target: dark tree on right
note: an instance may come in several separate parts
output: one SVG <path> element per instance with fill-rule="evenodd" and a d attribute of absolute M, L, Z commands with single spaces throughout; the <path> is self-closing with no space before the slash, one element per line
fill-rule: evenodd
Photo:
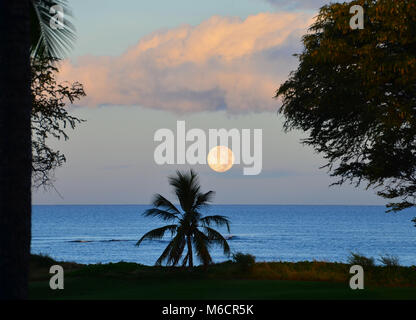
<path fill-rule="evenodd" d="M 276 97 L 282 97 L 282 106 L 279 111 L 285 117 L 284 126 L 285 130 L 300 129 L 308 133 L 303 143 L 311 146 L 317 151 L 323 154 L 327 162 L 326 167 L 331 175 L 338 178 L 336 184 L 350 182 L 359 185 L 363 182 L 367 187 L 376 189 L 379 195 L 389 200 L 388 211 L 397 211 L 416 206 L 416 0 L 361 0 L 340 4 L 332 4 L 322 7 L 314 23 L 303 38 L 304 50 L 298 56 L 300 64 L 297 70 L 292 72 L 288 80 L 277 90 Z M 357 4 L 364 8 L 364 29 L 352 30 L 350 26 L 350 7 Z"/>

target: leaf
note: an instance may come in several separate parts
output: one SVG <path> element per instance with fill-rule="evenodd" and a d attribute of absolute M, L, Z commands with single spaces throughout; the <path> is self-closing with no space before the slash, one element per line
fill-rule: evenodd
<path fill-rule="evenodd" d="M 65 0 L 31 0 L 32 5 L 31 10 L 32 32 L 31 57 L 36 59 L 38 58 L 47 57 L 56 59 L 59 58 L 64 58 L 73 47 L 76 39 L 75 32 L 75 27 L 71 21 L 72 13 Z M 62 26 L 57 29 L 53 29 L 51 26 L 51 19 L 54 19 L 56 13 L 51 14 L 50 8 L 57 5 L 62 6 L 64 17 Z"/>

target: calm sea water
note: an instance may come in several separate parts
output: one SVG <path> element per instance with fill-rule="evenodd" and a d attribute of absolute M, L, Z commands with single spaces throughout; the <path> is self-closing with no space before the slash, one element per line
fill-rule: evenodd
<path fill-rule="evenodd" d="M 357 252 L 377 258 L 381 255 L 390 254 L 398 256 L 403 265 L 416 265 L 416 229 L 410 221 L 416 214 L 416 209 L 396 214 L 387 214 L 383 206 L 340 206 L 214 205 L 205 214 L 219 214 L 228 216 L 232 223 L 229 243 L 233 251 L 254 254 L 258 261 L 289 261 L 318 260 L 344 262 L 351 251 Z M 109 205 L 78 206 L 33 206 L 33 224 L 32 253 L 40 253 L 47 254 L 56 259 L 81 263 L 102 263 L 124 261 L 153 265 L 169 241 L 169 238 L 156 241 L 146 241 L 139 247 L 134 246 L 136 242 L 145 232 L 165 224 L 157 219 L 141 217 L 141 213 L 149 207 L 144 205 L 113 206 Z M 213 247 L 213 257 L 216 262 L 227 260 L 220 249 Z M 228 234 L 225 229 L 220 229 L 224 234 Z"/>

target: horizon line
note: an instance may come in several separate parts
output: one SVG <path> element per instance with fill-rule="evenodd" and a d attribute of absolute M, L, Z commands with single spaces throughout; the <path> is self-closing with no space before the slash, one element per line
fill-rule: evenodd
<path fill-rule="evenodd" d="M 386 207 L 386 205 L 380 204 L 278 204 L 280 203 L 274 204 L 255 204 L 257 203 L 249 204 L 225 203 L 214 203 L 209 206 L 221 205 L 228 206 L 363 206 Z M 151 206 L 151 203 L 141 203 L 119 204 L 115 203 L 115 204 L 108 203 L 100 204 L 84 204 L 32 204 L 32 206 Z M 178 203 L 174 203 L 174 205 L 181 205 Z"/>

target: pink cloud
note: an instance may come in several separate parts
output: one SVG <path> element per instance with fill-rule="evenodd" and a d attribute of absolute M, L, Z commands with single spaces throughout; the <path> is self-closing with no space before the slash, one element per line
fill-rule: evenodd
<path fill-rule="evenodd" d="M 139 105 L 144 107 L 176 111 L 198 111 L 226 109 L 230 112 L 264 111 L 276 109 L 276 102 L 272 98 L 275 90 L 287 77 L 289 72 L 296 67 L 296 59 L 291 55 L 300 51 L 300 38 L 311 22 L 311 17 L 303 13 L 263 13 L 244 19 L 214 16 L 196 26 L 185 25 L 165 31 L 155 32 L 140 40 L 139 43 L 118 57 L 82 57 L 75 63 L 65 61 L 61 67 L 60 78 L 67 80 L 77 80 L 84 84 L 88 96 L 81 101 L 85 106 L 112 105 Z"/>

